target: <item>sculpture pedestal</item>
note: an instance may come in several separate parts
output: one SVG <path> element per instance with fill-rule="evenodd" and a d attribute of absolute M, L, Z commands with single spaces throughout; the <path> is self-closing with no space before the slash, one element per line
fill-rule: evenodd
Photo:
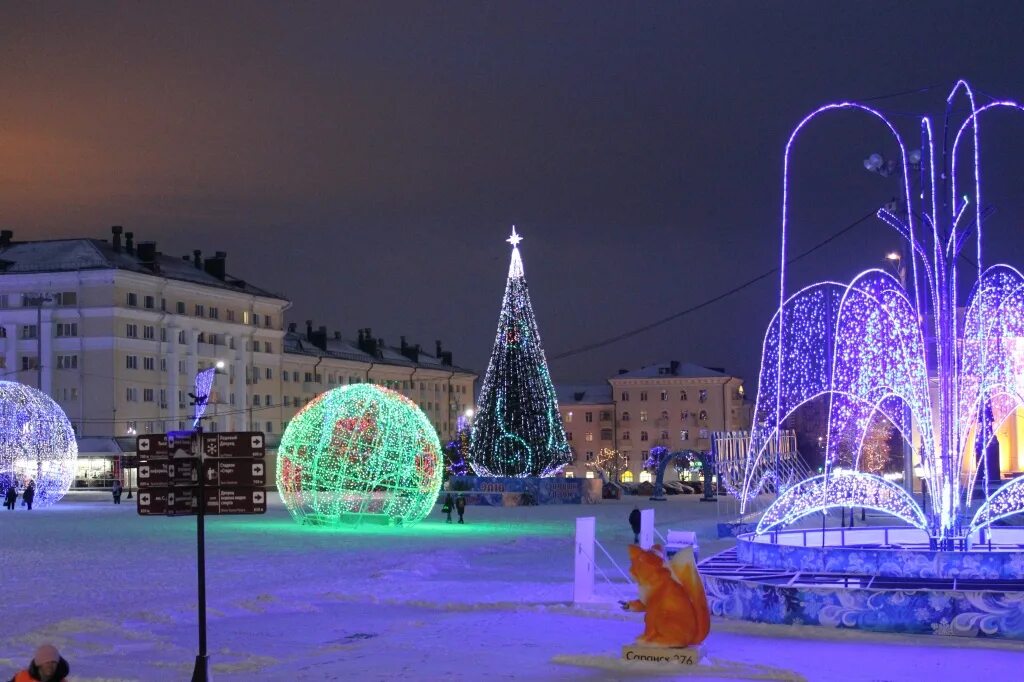
<path fill-rule="evenodd" d="M 622 660 L 628 663 L 655 663 L 670 666 L 695 666 L 700 664 L 700 647 L 664 647 L 641 644 L 633 644 L 622 646 Z"/>

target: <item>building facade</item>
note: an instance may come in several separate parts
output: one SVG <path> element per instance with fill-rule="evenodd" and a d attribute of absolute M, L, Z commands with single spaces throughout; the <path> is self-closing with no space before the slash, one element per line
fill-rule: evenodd
<path fill-rule="evenodd" d="M 600 476 L 593 463 L 603 448 L 612 448 L 621 455 L 619 479 L 625 482 L 641 482 L 652 478 L 644 466 L 652 448 L 662 446 L 674 451 L 687 450 L 710 451 L 712 432 L 749 429 L 750 415 L 742 379 L 727 375 L 723 371 L 675 361 L 670 361 L 619 373 L 602 386 L 588 387 L 563 386 L 559 392 L 559 407 L 576 456 L 574 463 L 566 469 L 566 476 Z"/>
<path fill-rule="evenodd" d="M 421 406 L 443 439 L 454 433 L 457 415 L 473 402 L 474 373 L 455 366 L 438 341 L 435 356 L 407 344 L 392 349 L 363 329 L 355 342 L 308 324 L 303 334 L 283 319 L 291 303 L 286 298 L 228 275 L 223 251 L 204 259 L 199 251 L 180 259 L 157 252 L 155 242 L 134 243 L 133 235 L 114 226 L 110 241 L 91 239 L 14 242 L 10 231 L 0 231 L 0 377 L 40 388 L 62 407 L 76 430 L 80 453 L 79 485 L 104 485 L 125 475 L 120 469 L 124 454 L 133 451 L 135 435 L 191 428 L 193 410 L 190 396 L 197 371 L 216 366 L 218 370 L 203 426 L 209 431 L 259 430 L 266 433 L 272 452 L 289 420 L 317 394 L 340 385 L 371 382 L 397 390 Z"/>

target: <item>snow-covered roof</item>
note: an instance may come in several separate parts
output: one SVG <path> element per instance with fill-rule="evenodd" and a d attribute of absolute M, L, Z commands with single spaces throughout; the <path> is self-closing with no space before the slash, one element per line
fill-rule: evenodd
<path fill-rule="evenodd" d="M 305 334 L 295 331 L 289 331 L 284 335 L 283 348 L 285 353 L 326 357 L 359 362 L 399 366 L 411 368 L 416 367 L 475 374 L 472 370 L 453 365 L 445 364 L 440 358 L 419 350 L 417 362 L 403 354 L 400 348 L 386 346 L 378 347 L 378 355 L 373 355 L 359 348 L 358 342 L 334 336 L 327 338 L 325 342 L 326 350 L 322 349 L 307 338 Z"/>
<path fill-rule="evenodd" d="M 105 269 L 117 269 L 251 294 L 274 299 L 288 300 L 282 296 L 252 285 L 242 280 L 229 276 L 222 279 L 195 266 L 192 259 L 186 260 L 157 252 L 151 265 L 139 259 L 137 245 L 130 254 L 125 249 L 115 250 L 111 244 L 103 240 L 78 238 L 40 241 L 14 242 L 0 249 L 0 274 L 7 274 Z"/>
<path fill-rule="evenodd" d="M 557 399 L 560 406 L 579 404 L 613 404 L 612 388 L 608 383 L 593 385 L 576 385 L 560 384 L 555 387 Z"/>
<path fill-rule="evenodd" d="M 621 379 L 666 377 L 671 378 L 698 378 L 727 377 L 728 375 L 718 369 L 712 369 L 691 363 L 686 363 L 674 361 L 666 361 L 643 367 L 639 369 L 625 372 L 614 376 L 611 380 Z"/>

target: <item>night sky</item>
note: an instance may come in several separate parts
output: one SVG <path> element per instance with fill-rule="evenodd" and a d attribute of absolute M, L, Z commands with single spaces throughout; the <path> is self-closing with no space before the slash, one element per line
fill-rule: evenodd
<path fill-rule="evenodd" d="M 698 312 L 593 351 L 557 356 L 664 318 L 721 293 L 778 265 L 783 146 L 795 123 L 821 103 L 927 89 L 917 94 L 873 100 L 913 139 L 922 113 L 941 117 L 947 91 L 962 76 L 987 97 L 1024 99 L 1023 7 L 1004 2 L 754 2 L 606 3 L 586 2 L 208 3 L 5 3 L 0 9 L 0 223 L 21 239 L 107 236 L 116 223 L 167 253 L 228 251 L 228 272 L 293 299 L 289 320 L 337 329 L 351 339 L 362 326 L 396 346 L 401 334 L 429 349 L 441 338 L 458 363 L 483 373 L 492 343 L 509 260 L 508 233 L 516 223 L 534 307 L 555 382 L 601 381 L 621 369 L 671 359 L 725 368 L 755 385 L 762 335 L 777 302 L 778 279 L 772 276 Z M 864 117 L 842 112 L 810 129 L 793 156 L 793 254 L 845 228 L 898 193 L 896 182 L 864 171 L 862 161 L 870 152 L 894 153 L 893 141 Z M 1024 114 L 999 113 L 982 120 L 983 201 L 997 210 L 986 226 L 989 257 L 1024 267 L 1024 240 L 1017 235 L 1024 202 Z M 871 219 L 792 266 L 793 286 L 828 277 L 843 280 L 881 261 L 898 241 L 879 221 Z"/>

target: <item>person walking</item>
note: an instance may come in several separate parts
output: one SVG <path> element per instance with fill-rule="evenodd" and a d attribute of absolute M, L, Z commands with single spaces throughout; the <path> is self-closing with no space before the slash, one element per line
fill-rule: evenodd
<path fill-rule="evenodd" d="M 463 515 L 464 516 L 466 504 L 465 496 L 459 495 L 455 501 L 455 507 L 459 518 L 458 521 L 459 525 L 464 523 Z"/>
<path fill-rule="evenodd" d="M 639 544 L 639 536 L 641 528 L 641 513 L 637 506 L 635 505 L 628 518 L 629 523 L 634 534 L 634 539 L 633 544 Z"/>
<path fill-rule="evenodd" d="M 121 483 L 119 479 L 115 479 L 113 483 L 111 491 L 112 493 L 114 504 L 120 504 L 121 496 L 123 488 Z"/>
<path fill-rule="evenodd" d="M 19 671 L 9 682 L 65 682 L 70 669 L 68 662 L 61 657 L 57 649 L 51 644 L 43 644 L 37 649 L 33 658 L 28 667 Z"/>
<path fill-rule="evenodd" d="M 17 487 L 16 480 L 12 477 L 10 481 L 8 481 L 7 487 L 5 492 L 4 505 L 8 510 L 14 510 L 16 505 L 18 493 L 17 492 Z"/>
<path fill-rule="evenodd" d="M 28 510 L 32 510 L 32 504 L 35 493 L 35 489 L 34 480 L 29 480 L 28 484 L 23 492 L 23 503 L 27 506 Z"/>
<path fill-rule="evenodd" d="M 444 501 L 442 508 L 442 512 L 447 515 L 446 523 L 452 523 L 452 513 L 454 505 L 453 499 L 451 493 L 448 493 Z"/>

